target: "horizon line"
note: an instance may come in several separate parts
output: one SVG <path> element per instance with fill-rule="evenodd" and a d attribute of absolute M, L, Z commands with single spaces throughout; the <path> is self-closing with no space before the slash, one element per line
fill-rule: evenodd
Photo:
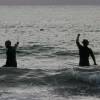
<path fill-rule="evenodd" d="M 61 5 L 66 6 L 72 6 L 70 5 L 75 6 L 73 5 L 78 6 L 86 6 L 84 5 L 89 6 L 99 6 L 100 4 L 0 4 L 0 6 L 61 6 L 59 5 L 63 6 Z"/>

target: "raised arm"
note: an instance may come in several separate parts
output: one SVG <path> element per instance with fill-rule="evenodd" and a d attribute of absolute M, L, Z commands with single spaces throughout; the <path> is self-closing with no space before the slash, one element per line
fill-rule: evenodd
<path fill-rule="evenodd" d="M 79 41 L 80 34 L 78 34 L 76 39 L 76 43 L 79 48 L 81 45 Z"/>
<path fill-rule="evenodd" d="M 19 44 L 19 42 L 17 42 L 14 47 L 17 48 Z"/>
<path fill-rule="evenodd" d="M 90 54 L 93 60 L 95 66 L 96 64 L 97 66 L 96 61 L 96 60 L 93 52 L 90 48 Z"/>

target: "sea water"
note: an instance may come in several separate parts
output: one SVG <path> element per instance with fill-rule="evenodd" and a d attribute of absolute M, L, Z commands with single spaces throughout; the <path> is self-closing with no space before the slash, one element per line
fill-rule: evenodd
<path fill-rule="evenodd" d="M 0 66 L 4 65 L 6 61 L 5 46 L 5 40 L 11 40 L 13 46 L 19 40 L 19 46 L 17 50 L 17 57 L 18 69 L 9 68 L 5 69 L 0 69 L 0 100 L 28 100 L 26 99 L 33 100 L 95 100 L 100 100 L 100 74 L 99 70 L 89 71 L 78 71 L 73 69 L 78 66 L 79 58 L 78 53 L 78 49 L 75 42 L 77 34 L 81 34 L 80 39 L 80 43 L 84 38 L 90 41 L 89 47 L 93 49 L 98 65 L 100 64 L 100 6 L 0 6 Z M 90 57 L 91 66 L 93 62 Z"/>

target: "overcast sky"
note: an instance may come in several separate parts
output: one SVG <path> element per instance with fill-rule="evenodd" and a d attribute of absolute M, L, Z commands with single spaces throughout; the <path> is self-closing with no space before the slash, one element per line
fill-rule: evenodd
<path fill-rule="evenodd" d="M 51 4 L 49 5 L 53 4 L 52 5 L 58 4 L 58 5 L 62 4 L 60 5 L 65 4 L 73 4 L 77 5 L 75 4 L 81 5 L 79 4 L 83 5 L 81 4 L 85 5 L 83 4 L 87 5 L 85 4 L 89 5 L 93 5 L 100 4 L 100 0 L 0 0 L 0 5 L 41 5 L 45 4 L 43 5 L 49 4 L 47 5 Z"/>

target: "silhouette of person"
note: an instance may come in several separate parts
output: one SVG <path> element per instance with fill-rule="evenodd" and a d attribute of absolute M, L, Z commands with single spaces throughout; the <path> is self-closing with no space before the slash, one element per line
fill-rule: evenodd
<path fill-rule="evenodd" d="M 89 43 L 90 42 L 86 39 L 83 39 L 82 43 L 83 45 L 80 44 L 79 40 L 80 34 L 78 34 L 76 39 L 76 43 L 78 47 L 79 51 L 80 61 L 79 62 L 79 66 L 89 66 L 90 65 L 89 60 L 89 56 L 91 56 L 93 60 L 94 64 L 95 66 L 96 64 L 96 62 L 95 57 L 91 48 L 88 47 Z"/>
<path fill-rule="evenodd" d="M 18 46 L 19 42 L 16 43 L 15 46 L 11 46 L 11 41 L 9 40 L 8 39 L 5 43 L 6 51 L 6 55 L 7 59 L 6 60 L 6 64 L 2 67 L 17 67 L 16 54 L 16 50 Z"/>

